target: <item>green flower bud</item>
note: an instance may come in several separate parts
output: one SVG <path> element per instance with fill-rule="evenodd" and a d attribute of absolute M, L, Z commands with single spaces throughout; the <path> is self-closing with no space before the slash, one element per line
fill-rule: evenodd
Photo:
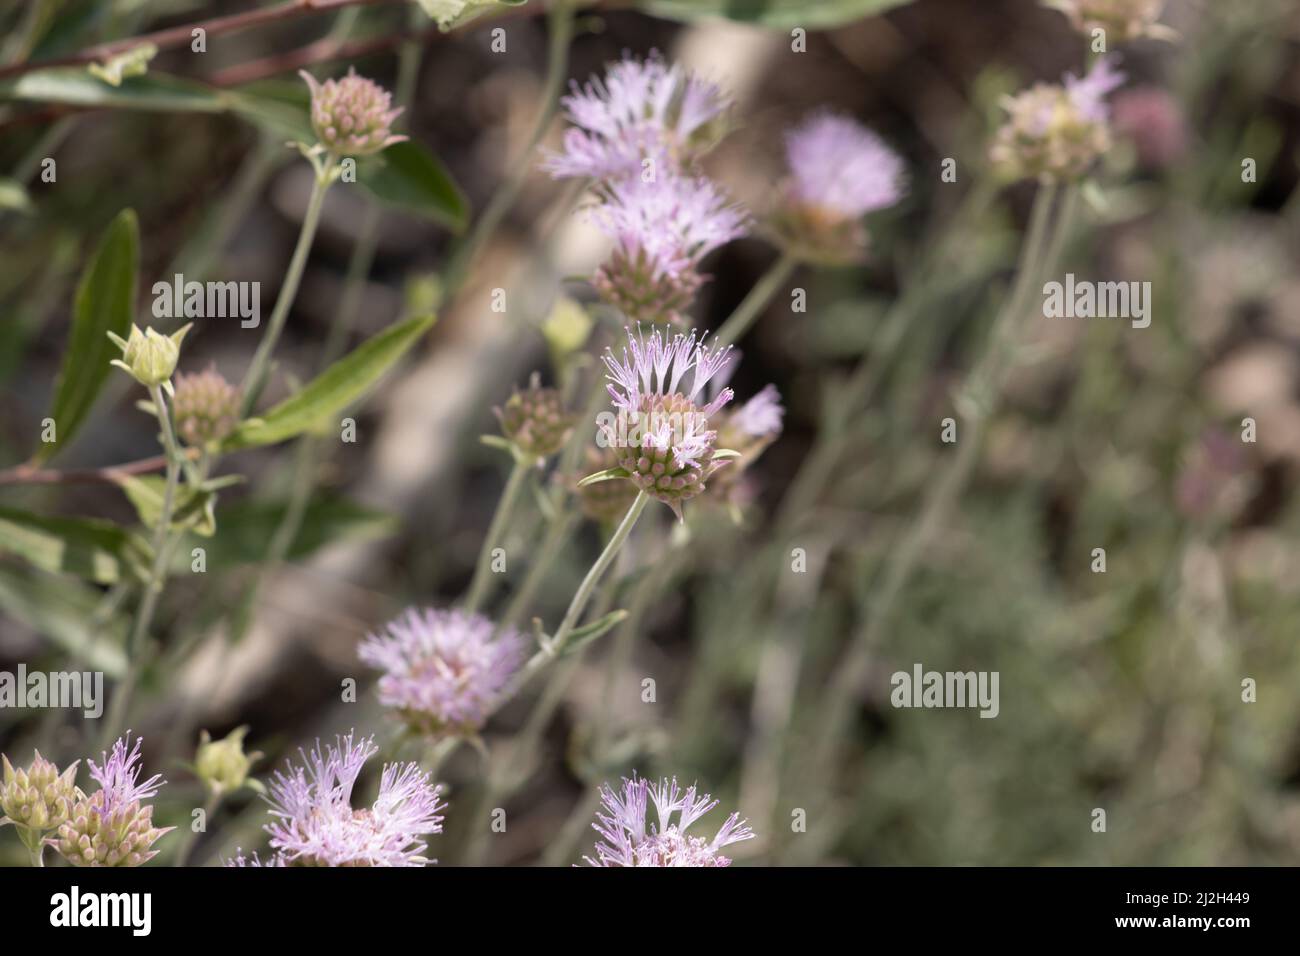
<path fill-rule="evenodd" d="M 263 756 L 256 752 L 246 754 L 243 749 L 243 740 L 249 729 L 246 725 L 233 730 L 225 739 L 213 741 L 208 731 L 202 731 L 195 761 L 195 773 L 215 794 L 235 791 L 246 783 L 253 762 Z"/>
<path fill-rule="evenodd" d="M 75 783 L 77 762 L 60 774 L 56 765 L 44 759 L 37 750 L 30 766 L 25 769 L 15 769 L 5 755 L 0 755 L 3 768 L 3 784 L 0 788 L 0 809 L 6 819 L 16 825 L 21 839 L 31 850 L 37 848 L 44 833 L 57 828 L 69 819 L 77 794 Z"/>
<path fill-rule="evenodd" d="M 181 342 L 192 325 L 187 325 L 168 337 L 149 328 L 143 332 L 133 324 L 128 340 L 124 340 L 110 332 L 109 337 L 122 351 L 124 357 L 111 363 L 132 375 L 139 383 L 148 387 L 155 387 L 168 382 L 178 363 Z"/>
<path fill-rule="evenodd" d="M 73 866 L 132 867 L 141 865 L 158 854 L 151 847 L 157 840 L 174 828 L 157 828 L 152 823 L 152 805 L 143 805 L 137 800 L 109 812 L 105 811 L 104 793 L 100 792 L 89 798 L 78 791 L 78 800 L 68 821 L 61 825 L 51 843 L 62 856 Z"/>

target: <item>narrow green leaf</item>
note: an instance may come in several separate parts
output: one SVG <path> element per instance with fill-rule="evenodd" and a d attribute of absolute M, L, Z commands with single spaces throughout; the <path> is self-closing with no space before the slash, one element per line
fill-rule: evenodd
<path fill-rule="evenodd" d="M 562 655 L 572 654 L 587 644 L 599 638 L 628 617 L 629 611 L 620 609 L 609 613 L 595 621 L 573 631 L 565 642 L 565 646 L 559 649 Z"/>
<path fill-rule="evenodd" d="M 321 497 L 310 502 L 304 512 L 300 528 L 286 555 L 291 562 L 306 557 L 325 545 L 340 541 L 372 540 L 394 534 L 398 529 L 398 521 L 393 515 L 367 508 L 349 500 L 335 497 Z M 287 502 L 242 500 L 223 507 L 217 534 L 203 543 L 209 570 L 247 564 L 255 564 L 265 560 L 270 530 L 279 526 L 286 513 Z M 189 549 L 177 549 L 186 566 L 190 563 Z"/>
<path fill-rule="evenodd" d="M 111 86 L 79 68 L 56 68 L 33 72 L 9 81 L 0 82 L 0 99 L 22 100 L 97 108 L 120 108 L 155 111 L 206 112 L 223 112 L 232 108 L 232 99 L 220 91 L 192 81 L 157 73 L 123 78 L 119 86 Z"/>
<path fill-rule="evenodd" d="M 416 317 L 394 325 L 370 339 L 333 365 L 295 394 L 259 417 L 247 420 L 226 440 L 222 448 L 226 451 L 281 442 L 311 430 L 364 395 L 379 379 L 434 324 L 435 316 Z"/>
<path fill-rule="evenodd" d="M 629 478 L 631 473 L 619 466 L 615 466 L 589 475 L 579 481 L 577 487 L 581 488 L 596 483 L 609 480 Z"/>
<path fill-rule="evenodd" d="M 75 296 L 72 328 L 50 415 L 54 422 L 56 441 L 45 443 L 35 452 L 34 461 L 43 463 L 70 440 L 83 423 L 110 372 L 110 360 L 119 357 L 119 351 L 108 338 L 109 331 L 125 338 L 129 330 L 135 298 L 139 253 L 138 225 L 134 210 L 124 209 L 112 222 L 82 275 Z"/>
<path fill-rule="evenodd" d="M 911 0 L 641 0 L 640 7 L 650 14 L 686 22 L 709 18 L 725 18 L 777 29 L 829 29 L 883 12 L 906 3 Z"/>
<path fill-rule="evenodd" d="M 119 616 L 97 623 L 93 631 L 88 627 L 103 596 L 100 590 L 65 577 L 48 575 L 31 569 L 0 566 L 0 604 L 7 615 L 21 622 L 70 654 L 85 667 L 105 673 L 107 677 L 119 680 L 125 671 L 125 620 Z"/>
<path fill-rule="evenodd" d="M 441 162 L 434 154 L 419 144 L 408 141 L 395 144 L 364 163 L 358 170 L 358 181 L 376 198 L 400 210 L 426 218 L 444 225 L 456 232 L 462 231 L 468 223 L 469 209 L 467 200 Z"/>
<path fill-rule="evenodd" d="M 0 508 L 0 553 L 12 553 L 46 571 L 71 574 L 102 584 L 113 584 L 126 577 L 140 577 L 149 560 L 149 547 L 134 534 L 110 522 L 97 519 L 42 516 L 14 509 Z"/>

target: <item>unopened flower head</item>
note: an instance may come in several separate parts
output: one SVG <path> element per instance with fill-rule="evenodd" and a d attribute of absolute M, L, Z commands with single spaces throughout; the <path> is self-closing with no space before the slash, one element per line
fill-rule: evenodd
<path fill-rule="evenodd" d="M 1009 118 L 998 132 L 990 153 L 992 161 L 1009 178 L 1047 177 L 1060 180 L 1081 178 L 1111 144 L 1107 95 L 1124 82 L 1126 76 L 1116 68 L 1113 58 L 1098 58 L 1083 79 L 1067 74 L 1062 85 L 1039 84 L 1003 102 Z"/>
<path fill-rule="evenodd" d="M 595 78 L 581 88 L 574 83 L 571 94 L 561 100 L 567 118 L 573 125 L 565 134 L 562 152 L 548 157 L 543 167 L 557 178 L 577 177 L 601 180 L 640 174 L 647 164 L 660 174 L 670 167 L 688 168 L 694 157 L 714 144 L 718 136 L 717 128 L 729 104 L 720 89 L 676 65 L 670 67 L 655 53 L 643 61 L 628 57 L 608 67 L 605 79 Z"/>
<path fill-rule="evenodd" d="M 391 145 L 407 140 L 406 136 L 393 134 L 391 126 L 403 108 L 392 108 L 390 93 L 370 79 L 359 76 L 350 68 L 347 75 L 339 79 L 329 79 L 322 84 L 304 70 L 299 73 L 311 89 L 311 122 L 319 143 L 329 152 L 337 156 L 364 156 L 379 152 Z"/>
<path fill-rule="evenodd" d="M 126 736 L 117 740 L 109 753 L 104 754 L 102 766 L 88 759 L 91 777 L 100 785 L 100 789 L 88 797 L 78 789 L 76 802 L 67 821 L 60 826 L 52 843 L 63 857 L 75 866 L 139 866 L 158 854 L 152 847 L 158 839 L 174 828 L 155 828 L 152 819 L 153 805 L 143 802 L 154 798 L 165 781 L 157 774 L 140 783 L 141 738 L 137 738 L 131 747 L 129 730 Z"/>
<path fill-rule="evenodd" d="M 732 399 L 732 389 L 724 387 L 706 401 L 706 387 L 730 362 L 731 346 L 706 345 L 693 331 L 668 337 L 656 329 L 648 337 L 628 331 L 628 343 L 619 358 L 608 348 L 604 357 L 609 383 L 607 387 L 617 410 L 615 416 L 601 416 L 599 439 L 603 446 L 617 449 L 619 467 L 640 490 L 670 506 L 680 519 L 682 503 L 704 491 L 706 481 L 724 462 L 715 460 L 717 433 L 708 420 Z"/>
<path fill-rule="evenodd" d="M 212 367 L 203 372 L 177 375 L 174 387 L 175 391 L 172 409 L 176 430 L 180 438 L 192 447 L 201 447 L 221 441 L 233 432 L 239 421 L 240 391 Z"/>
<path fill-rule="evenodd" d="M 849 262 L 860 259 L 866 248 L 867 236 L 861 221 L 866 214 L 894 205 L 906 194 L 903 161 L 873 132 L 849 117 L 827 112 L 815 114 L 786 133 L 786 157 L 790 175 L 773 222 L 778 233 L 795 254 L 814 261 Z"/>
<path fill-rule="evenodd" d="M 701 260 L 716 248 L 745 234 L 749 217 L 706 178 L 667 173 L 648 180 L 635 176 L 607 185 L 605 201 L 594 208 L 592 216 L 597 226 L 615 241 L 614 251 L 591 281 L 603 298 L 631 319 L 641 322 L 679 322 L 705 280 L 698 270 Z"/>
<path fill-rule="evenodd" d="M 0 810 L 5 820 L 16 825 L 25 839 L 31 834 L 37 840 L 44 831 L 56 829 L 68 819 L 76 798 L 75 779 L 78 761 L 61 773 L 55 764 L 45 759 L 36 751 L 29 767 L 15 769 L 5 755 L 0 755 L 3 768 L 3 779 L 0 788 Z"/>
<path fill-rule="evenodd" d="M 253 763 L 263 755 L 257 752 L 245 753 L 243 743 L 249 727 L 243 726 L 234 730 L 224 738 L 214 741 L 207 730 L 201 731 L 200 742 L 195 758 L 195 773 L 215 794 L 229 793 L 239 789 L 248 781 L 248 775 Z"/>
<path fill-rule="evenodd" d="M 1157 23 L 1166 0 L 1047 0 L 1046 4 L 1064 12 L 1076 29 L 1090 36 L 1097 30 L 1103 30 L 1108 44 L 1117 44 L 1144 37 L 1170 38 L 1174 34 Z"/>
<path fill-rule="evenodd" d="M 537 459 L 547 458 L 560 450 L 573 430 L 574 418 L 564 407 L 563 399 L 558 389 L 542 387 L 538 376 L 534 374 L 527 389 L 523 391 L 516 390 L 502 408 L 494 409 L 506 439 L 524 456 Z"/>
<path fill-rule="evenodd" d="M 595 845 L 596 858 L 584 857 L 591 866 L 703 867 L 730 865 L 731 860 L 719 852 L 726 846 L 752 838 L 754 834 L 745 821 L 735 812 L 728 816 L 711 840 L 685 833 L 689 827 L 718 804 L 709 794 L 698 794 L 694 784 L 683 792 L 674 778 L 671 782 L 665 778 L 655 785 L 635 775 L 630 779 L 623 778 L 621 791 L 616 792 L 607 784 L 600 788 L 602 808 L 593 827 L 603 839 Z M 654 806 L 655 820 L 647 820 L 650 804 Z"/>
<path fill-rule="evenodd" d="M 496 625 L 484 616 L 455 609 L 410 609 L 387 624 L 380 633 L 369 636 L 359 647 L 360 660 L 384 672 L 378 683 L 380 701 L 418 733 L 434 736 L 472 733 L 484 723 L 496 698 L 522 662 L 527 641 L 522 634 L 510 627 L 495 636 Z"/>
<path fill-rule="evenodd" d="M 336 740 L 337 747 L 317 745 L 310 754 L 300 751 L 305 767 L 290 765 L 287 772 L 276 772 L 267 797 L 274 820 L 265 827 L 278 862 L 252 864 L 339 867 L 392 866 L 421 866 L 431 862 L 421 854 L 428 848 L 423 836 L 442 832 L 440 790 L 415 763 L 384 765 L 378 798 L 369 809 L 354 809 L 351 804 L 352 791 L 363 764 L 379 750 L 370 737 L 354 742 L 352 733 Z"/>
<path fill-rule="evenodd" d="M 107 336 L 122 350 L 122 360 L 113 360 L 109 363 L 129 373 L 141 384 L 147 387 L 159 386 L 169 382 L 179 360 L 181 343 L 192 325 L 187 325 L 170 335 L 164 335 L 151 328 L 142 331 L 133 324 L 128 338 L 124 340 L 110 331 Z"/>

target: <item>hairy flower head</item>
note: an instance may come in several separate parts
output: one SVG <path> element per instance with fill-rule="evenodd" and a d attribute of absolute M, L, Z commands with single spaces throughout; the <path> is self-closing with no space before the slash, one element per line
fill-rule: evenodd
<path fill-rule="evenodd" d="M 273 821 L 263 828 L 270 834 L 270 845 L 284 865 L 337 867 L 354 866 L 421 866 L 431 862 L 422 855 L 427 848 L 423 835 L 442 832 L 440 790 L 415 763 L 384 765 L 377 799 L 369 809 L 354 809 L 351 804 L 352 791 L 363 764 L 379 750 L 370 737 L 355 742 L 351 733 L 336 740 L 337 747 L 316 745 L 311 753 L 300 751 L 304 764 L 275 774 L 267 796 Z"/>
<path fill-rule="evenodd" d="M 155 828 L 152 819 L 153 806 L 144 802 L 155 797 L 165 781 L 158 774 L 140 782 L 141 737 L 131 747 L 129 730 L 125 737 L 117 739 L 110 753 L 102 754 L 103 764 L 88 760 L 91 776 L 101 787 L 89 797 L 79 790 L 68 820 L 59 827 L 56 836 L 49 841 L 67 861 L 77 866 L 139 866 L 158 854 L 151 847 L 160 838 L 175 828 Z"/>
<path fill-rule="evenodd" d="M 1047 177 L 1064 180 L 1080 178 L 1110 146 L 1109 108 L 1105 97 L 1125 81 L 1125 75 L 1117 69 L 1113 58 L 1101 57 L 1083 78 L 1067 74 L 1062 85 L 1038 84 L 1002 103 L 1009 117 L 996 135 L 990 154 L 993 163 L 1009 178 Z"/>
<path fill-rule="evenodd" d="M 369 636 L 359 647 L 360 660 L 384 672 L 378 683 L 380 700 L 414 730 L 425 735 L 467 734 L 475 731 L 485 722 L 495 698 L 522 663 L 527 641 L 519 631 L 506 627 L 495 637 L 496 625 L 484 616 L 455 609 L 410 609 L 388 623 L 380 633 Z"/>
<path fill-rule="evenodd" d="M 502 407 L 494 409 L 505 437 L 518 452 L 527 457 L 537 459 L 547 458 L 560 450 L 571 433 L 574 419 L 566 410 L 559 390 L 541 386 L 539 377 L 535 372 L 526 390 L 516 390 Z"/>
<path fill-rule="evenodd" d="M 1173 32 L 1157 23 L 1166 0 L 1045 0 L 1045 5 L 1061 10 L 1069 19 L 1072 25 L 1081 32 L 1090 35 L 1096 30 L 1103 30 L 1109 44 L 1121 43 L 1144 37 L 1173 38 Z"/>
<path fill-rule="evenodd" d="M 675 778 L 654 784 L 634 774 L 631 779 L 623 778 L 621 791 L 615 791 L 607 784 L 600 788 L 602 808 L 593 827 L 603 839 L 595 845 L 596 858 L 584 857 L 591 866 L 705 867 L 730 865 L 731 860 L 719 852 L 726 846 L 752 838 L 754 834 L 745 821 L 734 812 L 727 818 L 711 840 L 687 834 L 688 828 L 718 804 L 709 794 L 697 794 L 696 785 L 682 791 Z M 649 805 L 654 806 L 655 820 L 648 820 Z"/>
<path fill-rule="evenodd" d="M 861 220 L 864 215 L 896 204 L 906 192 L 903 162 L 876 134 L 849 117 L 821 111 L 786 132 L 786 158 L 790 173 L 773 225 L 786 245 L 801 258 L 822 262 L 850 262 L 859 260 L 866 250 L 867 236 Z"/>
<path fill-rule="evenodd" d="M 565 133 L 562 152 L 548 156 L 543 167 L 557 178 L 581 177 L 602 180 L 642 173 L 646 161 L 660 173 L 673 166 L 685 167 L 717 138 L 714 127 L 729 105 L 721 90 L 677 65 L 669 66 L 654 52 L 642 61 L 629 56 L 608 66 L 604 79 L 594 77 L 583 87 L 573 84 L 571 93 L 561 101 L 566 117 L 573 126 Z"/>
<path fill-rule="evenodd" d="M 614 251 L 593 277 L 593 285 L 605 300 L 633 320 L 643 322 L 679 322 L 705 278 L 697 271 L 703 258 L 722 245 L 745 234 L 749 217 L 706 178 L 665 172 L 648 181 L 637 175 L 608 184 L 603 191 L 605 201 L 593 207 L 591 215 L 596 225 L 614 241 Z"/>
<path fill-rule="evenodd" d="M 604 357 L 615 413 L 601 415 L 598 438 L 602 447 L 615 448 L 622 474 L 648 495 L 669 505 L 680 518 L 682 502 L 705 491 L 705 481 L 724 462 L 715 460 L 717 434 L 709 419 L 731 400 L 732 389 L 723 387 L 707 398 L 708 382 L 729 366 L 731 346 L 708 345 L 693 331 L 668 337 L 655 328 L 648 337 L 629 331 L 627 344 L 619 357 L 609 348 Z"/>

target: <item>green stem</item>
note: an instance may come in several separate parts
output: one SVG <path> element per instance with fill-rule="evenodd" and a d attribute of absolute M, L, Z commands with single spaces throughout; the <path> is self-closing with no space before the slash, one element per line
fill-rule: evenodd
<path fill-rule="evenodd" d="M 177 850 L 173 866 L 178 867 L 186 866 L 190 855 L 197 840 L 198 833 L 191 826 Z M 205 828 L 222 800 L 220 794 L 212 792 L 204 806 L 204 818 Z"/>
<path fill-rule="evenodd" d="M 512 207 L 531 168 L 532 156 L 547 131 L 555 114 L 568 69 L 569 46 L 573 35 L 574 8 L 572 0 L 556 0 L 549 12 L 550 35 L 548 49 L 548 66 L 541 99 L 542 104 L 524 151 L 508 178 L 499 185 L 468 236 L 454 251 L 443 274 L 443 302 L 454 299 L 467 277 L 470 266 Z"/>
<path fill-rule="evenodd" d="M 492 570 L 493 553 L 502 538 L 528 474 L 532 466 L 524 459 L 517 457 L 483 542 L 469 590 L 465 602 L 465 609 L 472 614 L 478 609 L 490 591 L 490 583 L 494 576 Z"/>
<path fill-rule="evenodd" d="M 332 163 L 327 163 L 324 168 L 318 170 L 294 252 L 266 330 L 244 379 L 241 417 L 247 417 L 255 406 L 267 380 L 271 358 L 296 295 L 317 228 L 324 198 L 332 181 Z"/>
<path fill-rule="evenodd" d="M 115 697 L 104 728 L 105 740 L 111 740 L 118 730 L 124 730 L 123 724 L 128 714 L 130 701 L 139 677 L 143 643 L 149 630 L 166 575 L 170 554 L 171 524 L 181 468 L 181 457 L 162 388 L 156 385 L 148 388 L 160 426 L 167 462 L 162 505 L 151 542 L 154 556 L 142 599 L 126 647 L 127 671 Z"/>
<path fill-rule="evenodd" d="M 731 345 L 741 338 L 770 302 L 777 292 L 789 279 L 798 263 L 796 259 L 788 253 L 783 253 L 750 290 L 743 300 L 719 328 L 714 338 L 714 343 L 719 346 Z"/>
<path fill-rule="evenodd" d="M 584 578 L 574 596 L 564 617 L 551 642 L 552 652 L 563 653 L 565 643 L 576 626 L 596 586 L 626 541 L 630 533 L 650 499 L 644 491 L 640 491 L 602 552 Z"/>

